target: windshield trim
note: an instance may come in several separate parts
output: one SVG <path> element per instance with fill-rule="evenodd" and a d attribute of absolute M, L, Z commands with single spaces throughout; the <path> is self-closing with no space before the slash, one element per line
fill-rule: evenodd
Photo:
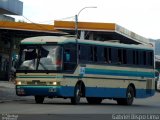
<path fill-rule="evenodd" d="M 61 70 L 48 70 L 46 71 L 48 72 L 43 72 L 47 70 L 17 70 L 16 70 L 17 73 L 27 73 L 25 74 L 30 73 L 47 73 L 45 74 L 54 73 L 61 73 L 63 71 Z"/>

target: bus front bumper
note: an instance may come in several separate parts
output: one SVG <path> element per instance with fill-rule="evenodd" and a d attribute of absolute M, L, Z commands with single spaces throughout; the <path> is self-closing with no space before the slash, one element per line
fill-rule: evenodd
<path fill-rule="evenodd" d="M 72 97 L 74 94 L 74 88 L 72 87 L 66 86 L 68 87 L 62 86 L 29 86 L 21 85 L 17 85 L 16 88 L 16 94 L 19 96 L 36 96 L 34 95 L 44 96 L 59 97 Z"/>

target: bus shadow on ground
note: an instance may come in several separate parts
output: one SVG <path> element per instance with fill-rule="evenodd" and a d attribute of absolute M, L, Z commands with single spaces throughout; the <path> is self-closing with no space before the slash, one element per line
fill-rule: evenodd
<path fill-rule="evenodd" d="M 39 104 L 35 103 L 34 99 L 30 99 L 18 101 L 19 100 L 15 101 L 18 102 L 22 104 L 26 104 L 41 105 L 52 105 L 67 106 L 97 106 L 101 107 L 105 106 L 103 107 L 109 106 L 110 108 L 110 106 L 118 108 L 130 108 L 134 109 L 134 108 L 138 109 L 136 108 L 141 109 L 160 109 L 160 103 L 156 105 L 157 104 L 150 104 L 132 103 L 134 104 L 130 106 L 126 105 L 119 105 L 115 102 L 117 101 L 113 101 L 109 100 L 105 101 L 100 104 L 88 104 L 86 100 L 84 100 L 77 105 L 75 105 L 71 104 L 70 100 L 68 99 L 64 100 L 62 99 L 58 99 L 54 98 L 56 99 L 46 99 L 43 104 Z"/>

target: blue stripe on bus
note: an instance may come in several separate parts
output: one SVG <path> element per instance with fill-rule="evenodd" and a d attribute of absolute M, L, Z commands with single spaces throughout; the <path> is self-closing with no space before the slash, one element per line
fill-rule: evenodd
<path fill-rule="evenodd" d="M 66 97 L 73 97 L 74 95 L 74 87 L 70 86 L 18 86 L 17 85 L 16 90 L 17 95 L 22 96 L 36 95 L 49 96 Z M 125 98 L 126 96 L 126 88 L 111 88 L 93 87 L 86 87 L 86 92 L 85 96 L 88 97 L 95 97 L 112 98 Z M 148 89 L 149 90 L 143 89 L 136 89 L 136 98 L 144 98 L 149 97 L 154 95 L 155 91 L 156 90 Z M 22 94 L 17 94 L 19 93 L 17 92 L 21 90 L 23 90 L 25 94 L 21 95 Z M 54 89 L 54 92 L 52 91 L 53 92 L 50 91 Z"/>
<path fill-rule="evenodd" d="M 103 88 L 89 87 L 90 88 L 86 88 L 86 96 L 89 97 L 97 97 L 112 98 L 125 98 L 126 96 L 126 92 L 127 88 Z M 136 96 L 134 97 L 139 98 L 144 98 L 149 97 L 154 95 L 155 91 L 156 90 L 148 89 L 149 90 L 145 89 L 136 89 Z"/>
<path fill-rule="evenodd" d="M 29 96 L 33 95 L 33 96 L 37 95 L 46 96 L 57 96 L 62 97 L 60 96 L 66 97 L 75 95 L 74 94 L 74 87 L 71 87 L 67 86 L 69 87 L 59 86 L 29 86 L 23 85 L 21 86 L 16 86 L 16 94 L 19 96 Z M 18 94 L 18 91 L 24 91 L 25 94 Z"/>
<path fill-rule="evenodd" d="M 98 69 L 89 68 L 85 68 L 85 74 L 91 74 L 102 75 L 106 75 L 121 76 L 125 76 L 140 77 L 147 77 L 154 78 L 154 72 L 146 72 L 132 71 L 118 70 L 112 70 Z"/>

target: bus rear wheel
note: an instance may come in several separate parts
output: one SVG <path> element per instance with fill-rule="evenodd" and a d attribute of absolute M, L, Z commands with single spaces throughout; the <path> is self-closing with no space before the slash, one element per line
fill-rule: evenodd
<path fill-rule="evenodd" d="M 71 103 L 76 105 L 77 104 L 81 103 L 80 102 L 80 99 L 82 95 L 82 89 L 81 84 L 77 84 L 75 87 L 74 93 L 74 97 L 71 98 Z"/>
<path fill-rule="evenodd" d="M 44 101 L 44 97 L 42 96 L 35 96 L 35 102 L 38 104 L 42 104 Z"/>
<path fill-rule="evenodd" d="M 122 105 L 132 105 L 134 100 L 134 90 L 132 86 L 128 86 L 126 93 L 126 98 L 117 99 L 117 104 Z"/>
<path fill-rule="evenodd" d="M 88 103 L 91 104 L 100 104 L 102 102 L 102 98 L 89 97 L 86 98 Z"/>

